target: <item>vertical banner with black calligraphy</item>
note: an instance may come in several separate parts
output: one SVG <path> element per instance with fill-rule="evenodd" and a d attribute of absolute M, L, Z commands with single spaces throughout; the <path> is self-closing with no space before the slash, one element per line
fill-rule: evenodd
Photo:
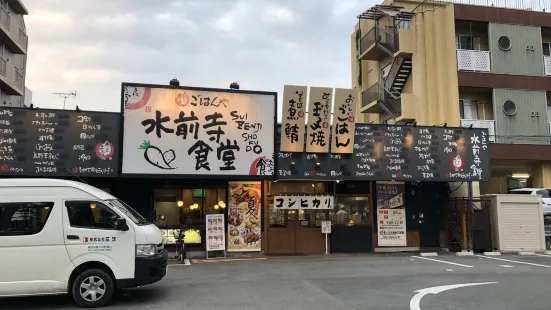
<path fill-rule="evenodd" d="M 285 85 L 284 88 L 281 133 L 281 137 L 280 152 L 304 152 L 305 123 L 307 91 L 307 86 L 301 86 Z"/>
<path fill-rule="evenodd" d="M 127 174 L 230 175 L 274 176 L 274 142 L 275 136 L 274 127 L 276 107 L 276 93 L 252 93 L 194 89 L 135 86 L 131 84 L 123 84 L 124 124 L 123 157 L 122 173 Z"/>
<path fill-rule="evenodd" d="M 228 200 L 230 203 L 228 210 L 228 252 L 240 252 L 261 251 L 261 199 L 262 195 L 261 182 L 229 182 L 229 195 Z"/>
<path fill-rule="evenodd" d="M 406 213 L 404 201 L 405 189 L 405 184 L 402 182 L 376 182 L 377 213 L 378 231 L 378 246 L 407 246 L 406 231 Z"/>
<path fill-rule="evenodd" d="M 334 106 L 332 130 L 332 134 L 331 153 L 349 154 L 353 153 L 355 126 L 356 96 L 357 98 L 356 90 L 352 89 L 344 89 L 336 88 L 334 97 Z"/>
<path fill-rule="evenodd" d="M 308 105 L 308 121 L 306 143 L 306 152 L 315 153 L 326 153 L 329 151 L 330 141 L 330 127 L 333 90 L 332 88 L 310 87 Z"/>

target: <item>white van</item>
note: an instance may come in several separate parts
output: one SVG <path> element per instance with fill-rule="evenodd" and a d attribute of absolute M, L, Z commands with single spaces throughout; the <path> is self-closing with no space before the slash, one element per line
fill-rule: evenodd
<path fill-rule="evenodd" d="M 80 182 L 52 179 L 0 179 L 0 297 L 45 294 L 70 294 L 80 307 L 101 307 L 108 303 L 117 289 L 141 286 L 159 281 L 166 275 L 167 253 L 163 246 L 160 230 L 123 202 L 103 191 Z"/>

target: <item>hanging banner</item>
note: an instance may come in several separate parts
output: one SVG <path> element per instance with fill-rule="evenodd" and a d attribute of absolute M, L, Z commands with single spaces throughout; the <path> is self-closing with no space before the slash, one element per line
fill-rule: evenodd
<path fill-rule="evenodd" d="M 210 214 L 206 216 L 206 247 L 207 251 L 221 251 L 225 250 L 225 235 L 224 214 Z"/>
<path fill-rule="evenodd" d="M 287 210 L 301 209 L 328 210 L 333 209 L 334 203 L 334 196 L 274 196 L 274 206 L 276 209 Z"/>
<path fill-rule="evenodd" d="M 231 175 L 275 176 L 274 157 L 274 127 L 276 108 L 276 93 L 202 89 L 198 88 L 171 88 L 163 86 L 150 87 L 142 84 L 123 84 L 122 96 L 124 119 L 123 159 L 122 174 L 193 175 L 226 176 Z"/>
<path fill-rule="evenodd" d="M 355 124 L 356 100 L 357 94 L 355 89 L 347 89 L 335 88 L 334 109 L 332 127 L 332 132 L 331 153 L 348 154 L 353 154 L 354 144 Z"/>
<path fill-rule="evenodd" d="M 329 151 L 330 139 L 330 119 L 332 104 L 333 88 L 310 87 L 309 96 L 307 137 L 306 138 L 306 152 L 317 153 L 326 153 Z"/>
<path fill-rule="evenodd" d="M 304 152 L 305 123 L 307 88 L 306 86 L 302 86 L 284 85 L 282 119 L 282 130 L 280 142 L 280 152 Z"/>
<path fill-rule="evenodd" d="M 378 246 L 407 246 L 406 231 L 406 212 L 404 202 L 405 186 L 403 182 L 377 182 L 376 185 L 378 233 Z"/>
<path fill-rule="evenodd" d="M 261 196 L 262 198 L 261 182 L 229 182 L 229 199 L 230 204 L 228 210 L 228 252 L 238 252 L 261 251 Z"/>

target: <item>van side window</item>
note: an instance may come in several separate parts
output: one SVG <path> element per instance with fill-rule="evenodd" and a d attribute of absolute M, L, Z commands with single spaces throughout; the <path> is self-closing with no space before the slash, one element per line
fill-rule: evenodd
<path fill-rule="evenodd" d="M 94 201 L 67 201 L 65 204 L 67 208 L 68 212 L 70 225 L 73 227 L 100 229 L 116 229 L 116 223 L 119 216 L 102 203 Z"/>
<path fill-rule="evenodd" d="M 44 228 L 55 202 L 16 202 L 14 203 L 0 203 L 0 236 L 31 235 L 38 234 Z"/>

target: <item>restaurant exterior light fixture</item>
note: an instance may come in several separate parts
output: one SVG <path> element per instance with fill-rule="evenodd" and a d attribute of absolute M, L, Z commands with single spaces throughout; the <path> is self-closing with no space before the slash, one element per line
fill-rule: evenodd
<path fill-rule="evenodd" d="M 224 209 L 226 206 L 225 202 L 223 201 L 219 201 L 218 204 L 219 207 L 220 205 L 220 208 Z"/>
<path fill-rule="evenodd" d="M 530 175 L 525 173 L 513 173 L 512 176 L 512 178 L 519 179 L 526 179 L 530 178 Z"/>
<path fill-rule="evenodd" d="M 221 207 L 219 205 L 215 205 L 214 208 L 215 209 L 217 210 Z"/>
<path fill-rule="evenodd" d="M 183 204 L 183 200 L 182 202 L 181 200 L 177 202 L 177 206 L 180 207 L 182 207 L 184 203 Z"/>

